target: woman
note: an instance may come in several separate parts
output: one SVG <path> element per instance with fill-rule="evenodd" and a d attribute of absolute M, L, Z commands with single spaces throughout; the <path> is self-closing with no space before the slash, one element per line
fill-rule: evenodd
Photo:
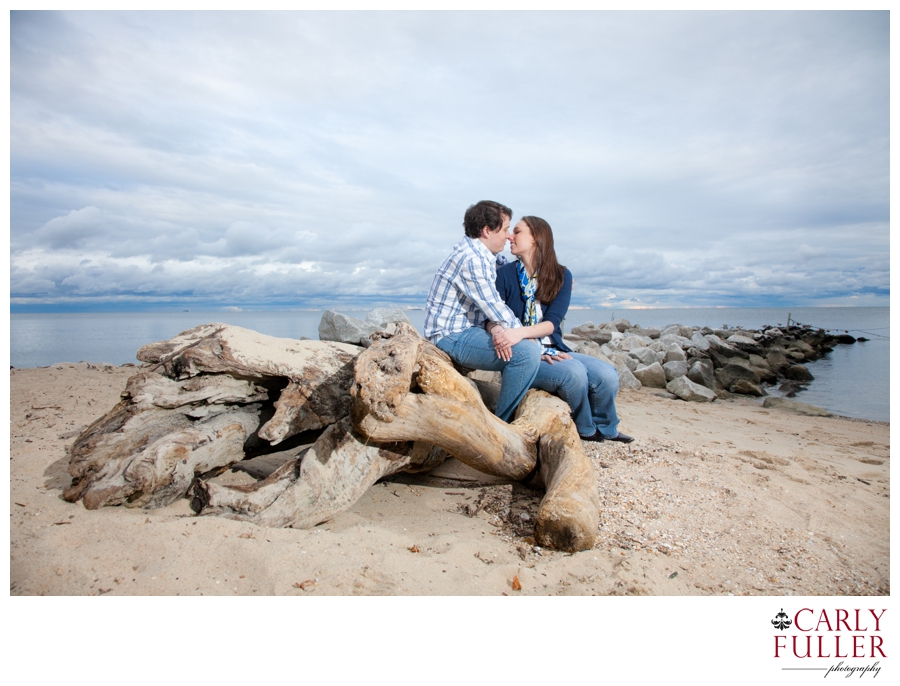
<path fill-rule="evenodd" d="M 538 374 L 531 386 L 557 395 L 569 404 L 579 434 L 583 440 L 596 441 L 611 440 L 629 444 L 634 439 L 617 431 L 618 419 L 615 408 L 615 398 L 618 388 L 618 374 L 614 366 L 591 356 L 572 352 L 563 341 L 560 324 L 568 309 L 572 287 L 571 271 L 558 264 L 554 250 L 552 230 L 546 221 L 529 215 L 518 222 L 509 239 L 511 252 L 519 261 L 498 267 L 496 284 L 499 294 L 525 326 L 508 330 L 497 324 L 488 323 L 488 331 L 492 334 L 498 355 L 505 357 L 512 345 L 525 338 L 537 339 L 544 347 Z"/>

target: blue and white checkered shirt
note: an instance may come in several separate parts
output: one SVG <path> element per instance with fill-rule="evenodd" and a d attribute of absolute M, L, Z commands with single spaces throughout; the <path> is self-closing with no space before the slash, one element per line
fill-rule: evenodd
<path fill-rule="evenodd" d="M 504 324 L 508 329 L 523 326 L 510 308 L 503 302 L 496 289 L 496 266 L 495 257 L 481 241 L 465 237 L 455 247 L 436 273 L 427 299 L 424 332 L 425 337 L 433 343 L 448 335 L 464 331 L 472 327 L 481 326 L 488 320 Z"/>

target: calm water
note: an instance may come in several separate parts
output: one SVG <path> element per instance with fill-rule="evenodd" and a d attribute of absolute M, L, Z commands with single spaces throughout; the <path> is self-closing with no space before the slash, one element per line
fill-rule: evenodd
<path fill-rule="evenodd" d="M 785 324 L 789 315 L 796 321 L 827 329 L 848 330 L 852 335 L 870 338 L 868 342 L 837 347 L 829 356 L 808 365 L 815 378 L 809 388 L 798 395 L 798 399 L 847 416 L 889 421 L 889 308 L 806 308 L 780 309 L 750 308 L 698 308 L 692 309 L 624 310 L 570 310 L 565 323 L 566 330 L 589 321 L 598 324 L 616 318 L 624 318 L 643 327 L 661 327 L 673 323 L 692 326 L 759 328 L 764 325 Z M 166 339 L 200 324 L 218 322 L 240 326 L 278 337 L 291 338 L 317 338 L 321 311 L 267 311 L 263 312 L 206 312 L 71 314 L 10 314 L 10 365 L 19 368 L 45 366 L 60 362 L 90 361 L 117 364 L 137 361 L 134 355 L 139 348 L 147 343 Z M 412 310 L 406 313 L 421 332 L 424 322 L 424 310 Z M 367 311 L 340 310 L 363 320 Z"/>

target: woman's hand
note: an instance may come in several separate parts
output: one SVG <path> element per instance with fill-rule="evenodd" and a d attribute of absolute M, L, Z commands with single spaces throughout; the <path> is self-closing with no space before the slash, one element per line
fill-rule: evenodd
<path fill-rule="evenodd" d="M 556 361 L 560 361 L 568 359 L 572 359 L 570 355 L 564 352 L 558 352 L 554 355 L 542 355 L 541 358 L 542 360 L 547 362 L 552 365 Z"/>
<path fill-rule="evenodd" d="M 523 339 L 523 332 L 522 328 L 506 329 L 498 326 L 494 328 L 495 332 L 492 337 L 497 356 L 505 361 L 511 359 L 512 352 L 511 351 L 512 347 Z"/>

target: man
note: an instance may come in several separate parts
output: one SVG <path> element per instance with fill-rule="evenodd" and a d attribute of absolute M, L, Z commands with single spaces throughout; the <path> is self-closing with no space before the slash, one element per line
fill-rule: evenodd
<path fill-rule="evenodd" d="M 526 338 L 505 349 L 496 350 L 492 336 L 485 329 L 486 322 L 495 333 L 500 328 L 519 328 L 522 324 L 500 297 L 496 289 L 496 257 L 506 245 L 512 212 L 510 208 L 492 201 L 481 201 L 469 207 L 464 216 L 465 235 L 436 273 L 427 299 L 424 336 L 463 367 L 501 372 L 501 387 L 495 415 L 508 422 L 533 381 L 540 365 L 541 345 Z"/>

